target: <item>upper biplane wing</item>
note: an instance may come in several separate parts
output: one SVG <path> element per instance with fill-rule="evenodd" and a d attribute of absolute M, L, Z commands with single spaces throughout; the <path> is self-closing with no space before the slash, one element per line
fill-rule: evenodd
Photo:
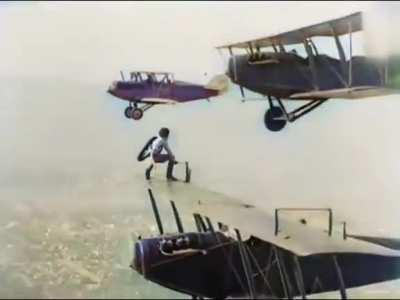
<path fill-rule="evenodd" d="M 130 73 L 129 71 L 130 79 L 131 80 L 137 80 L 141 81 L 146 79 L 147 78 L 152 77 L 155 81 L 159 81 L 160 82 L 166 80 L 173 82 L 175 81 L 174 76 L 174 74 L 170 72 L 158 71 L 131 71 Z M 121 75 L 122 77 L 122 72 Z"/>
<path fill-rule="evenodd" d="M 167 202 L 172 198 L 180 212 L 184 215 L 190 215 L 196 213 L 209 218 L 212 222 L 225 224 L 232 229 L 237 228 L 245 235 L 249 236 L 251 235 L 272 243 L 280 247 L 291 251 L 300 256 L 305 256 L 320 253 L 348 253 L 352 252 L 392 256 L 400 256 L 400 252 L 372 243 L 360 240 L 352 239 L 348 239 L 344 240 L 341 234 L 334 234 L 330 235 L 322 229 L 308 225 L 304 225 L 284 218 L 279 218 L 279 234 L 276 233 L 277 220 L 270 214 L 256 207 L 218 193 L 191 186 L 176 184 L 166 187 L 165 184 L 161 183 L 151 183 L 155 193 L 161 205 L 169 205 L 169 203 L 162 204 L 163 201 Z"/>
<path fill-rule="evenodd" d="M 173 73 L 172 72 L 158 71 L 142 71 L 144 70 L 140 71 L 141 70 L 137 71 L 131 71 L 130 74 L 151 74 L 168 75 L 173 75 Z"/>
<path fill-rule="evenodd" d="M 338 36 L 362 30 L 362 12 L 358 12 L 347 16 L 304 27 L 286 32 L 278 34 L 246 41 L 237 43 L 228 44 L 217 47 L 219 49 L 240 48 L 245 49 L 251 47 L 259 48 L 268 47 L 272 47 L 282 45 L 288 45 L 302 43 L 305 39 L 317 36 Z"/>
<path fill-rule="evenodd" d="M 318 90 L 309 92 L 299 93 L 292 94 L 289 99 L 296 100 L 315 100 L 335 98 L 348 99 L 359 99 L 369 97 L 381 96 L 393 94 L 400 91 L 384 87 L 370 86 L 357 86 L 359 87 L 344 88 L 340 89 L 324 90 Z"/>

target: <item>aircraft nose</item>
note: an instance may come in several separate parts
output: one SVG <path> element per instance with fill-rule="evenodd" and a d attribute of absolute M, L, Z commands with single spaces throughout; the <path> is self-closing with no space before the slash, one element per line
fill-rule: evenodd
<path fill-rule="evenodd" d="M 135 243 L 134 250 L 134 256 L 131 264 L 130 265 L 131 268 L 135 270 L 140 274 L 144 275 L 144 269 L 145 257 L 144 246 L 142 241 L 139 241 Z"/>
<path fill-rule="evenodd" d="M 111 94 L 114 94 L 116 88 L 117 82 L 115 81 L 113 81 L 108 88 L 107 92 Z"/>

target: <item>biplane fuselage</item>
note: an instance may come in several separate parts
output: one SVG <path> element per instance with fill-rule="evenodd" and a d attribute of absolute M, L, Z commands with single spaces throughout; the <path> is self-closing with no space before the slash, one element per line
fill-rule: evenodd
<path fill-rule="evenodd" d="M 182 103 L 195 100 L 206 99 L 219 95 L 226 87 L 215 86 L 216 81 L 221 84 L 221 79 L 217 80 L 215 76 L 209 83 L 210 87 L 182 81 L 175 81 L 172 73 L 162 72 L 130 72 L 130 79 L 126 81 L 122 72 L 121 73 L 122 80 L 113 82 L 108 89 L 108 93 L 122 100 L 129 101 L 129 105 L 125 110 L 125 116 L 130 119 L 137 120 L 141 119 L 145 111 L 155 105 L 166 104 Z M 142 106 L 138 107 L 140 103 Z M 223 85 L 227 84 L 222 82 Z"/>
<path fill-rule="evenodd" d="M 130 101 L 139 101 L 143 99 L 154 99 L 154 101 L 148 100 L 147 103 L 162 104 L 156 101 L 156 99 L 160 99 L 171 100 L 168 102 L 186 102 L 200 99 L 204 99 L 218 95 L 218 91 L 206 88 L 203 86 L 181 81 L 177 81 L 173 83 L 165 84 L 159 82 L 149 83 L 146 82 L 140 83 L 121 81 L 116 81 L 108 91 L 111 94 L 123 100 Z"/>
<path fill-rule="evenodd" d="M 278 131 L 284 128 L 287 122 L 293 122 L 316 108 L 330 98 L 349 99 L 354 99 L 398 93 L 398 83 L 396 89 L 392 84 L 400 79 L 399 58 L 395 56 L 376 58 L 364 56 L 354 56 L 352 49 L 352 33 L 363 30 L 362 13 L 356 13 L 351 15 L 279 34 L 248 41 L 230 44 L 218 47 L 218 49 L 228 49 L 231 56 L 228 67 L 227 74 L 233 82 L 240 86 L 242 97 L 245 98 L 244 88 L 268 97 L 269 107 L 265 114 L 264 121 L 267 128 L 272 131 Z M 320 53 L 312 39 L 319 37 L 331 38 L 337 49 L 337 58 Z M 281 100 L 308 100 L 309 102 L 291 112 L 287 112 Z M 347 54 L 342 45 L 340 37 L 344 35 L 349 35 L 349 49 Z M 297 55 L 296 51 L 287 51 L 286 47 L 295 47 L 302 47 L 305 51 L 305 56 Z M 246 50 L 246 54 L 234 54 L 232 49 Z"/>
<path fill-rule="evenodd" d="M 385 79 L 384 64 L 376 60 L 370 59 L 363 57 L 353 57 L 342 66 L 340 60 L 324 55 L 317 55 L 313 57 L 314 65 L 311 66 L 310 59 L 306 59 L 294 53 L 263 53 L 268 59 L 267 63 L 257 64 L 252 64 L 249 60 L 249 55 L 243 55 L 230 59 L 229 66 L 227 74 L 233 82 L 254 92 L 279 98 L 289 98 L 295 100 L 297 94 L 316 90 L 320 91 L 340 89 L 344 89 L 349 87 L 348 80 L 349 76 L 348 71 L 348 64 L 352 64 L 352 86 L 384 87 Z"/>

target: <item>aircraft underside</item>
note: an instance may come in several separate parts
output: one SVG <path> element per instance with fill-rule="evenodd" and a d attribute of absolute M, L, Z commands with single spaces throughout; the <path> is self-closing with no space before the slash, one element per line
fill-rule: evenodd
<path fill-rule="evenodd" d="M 213 232 L 208 228 L 200 233 L 187 233 L 172 237 L 163 237 L 139 241 L 136 245 L 135 250 L 136 269 L 148 279 L 171 289 L 197 297 L 217 298 L 236 297 L 248 297 L 289 298 L 339 290 L 342 298 L 346 298 L 346 289 L 378 282 L 399 278 L 400 258 L 358 253 L 328 253 L 305 256 L 298 256 L 271 243 L 253 237 L 243 242 L 228 238 L 219 232 Z M 202 240 L 195 246 L 203 252 L 165 256 L 160 250 L 160 244 L 174 241 L 176 246 L 176 241 L 185 238 L 192 240 Z M 179 247 L 182 252 L 186 247 Z"/>

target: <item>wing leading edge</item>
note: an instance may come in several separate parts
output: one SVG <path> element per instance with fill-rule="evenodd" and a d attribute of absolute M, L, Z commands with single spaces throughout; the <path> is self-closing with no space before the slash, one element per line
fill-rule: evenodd
<path fill-rule="evenodd" d="M 304 39 L 316 36 L 332 36 L 336 35 L 338 36 L 362 30 L 362 12 L 358 12 L 347 16 L 316 24 L 304 27 L 279 34 L 246 41 L 218 46 L 217 49 L 241 48 L 244 49 L 248 48 L 249 46 L 262 48 L 263 47 L 269 47 L 275 45 L 287 45 L 303 43 Z"/>

